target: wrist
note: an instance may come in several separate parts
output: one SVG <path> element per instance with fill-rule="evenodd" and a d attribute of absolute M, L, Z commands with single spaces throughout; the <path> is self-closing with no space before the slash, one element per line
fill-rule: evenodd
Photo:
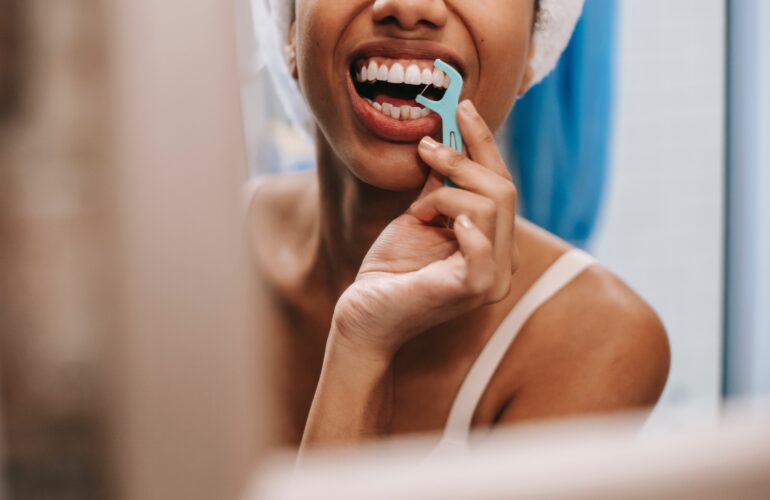
<path fill-rule="evenodd" d="M 303 448 L 320 443 L 337 443 L 358 441 L 362 439 L 388 434 L 392 415 L 393 381 L 392 358 L 350 342 L 332 328 L 327 343 L 325 356 L 313 403 L 311 407 L 302 441 Z"/>
<path fill-rule="evenodd" d="M 374 346 L 367 342 L 359 340 L 340 327 L 334 320 L 327 342 L 325 359 L 333 359 L 337 363 L 343 363 L 349 365 L 357 365 L 358 369 L 370 370 L 381 372 L 389 369 L 395 354 L 395 349 L 384 348 L 380 346 Z"/>

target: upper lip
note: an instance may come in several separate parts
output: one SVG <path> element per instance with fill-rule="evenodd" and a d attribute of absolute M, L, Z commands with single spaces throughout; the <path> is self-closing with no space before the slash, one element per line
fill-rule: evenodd
<path fill-rule="evenodd" d="M 350 54 L 348 65 L 359 59 L 369 57 L 380 57 L 414 59 L 428 59 L 432 60 L 439 58 L 451 65 L 464 77 L 466 73 L 465 65 L 460 56 L 452 49 L 438 43 L 429 41 L 405 40 L 388 38 L 384 38 L 363 43 L 355 47 Z"/>

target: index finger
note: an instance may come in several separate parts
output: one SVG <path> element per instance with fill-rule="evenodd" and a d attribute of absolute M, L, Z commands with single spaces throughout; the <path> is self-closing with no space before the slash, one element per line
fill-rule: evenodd
<path fill-rule="evenodd" d="M 470 100 L 466 99 L 458 105 L 458 123 L 465 142 L 468 148 L 469 158 L 509 180 L 512 178 L 503 160 L 496 143 L 493 134 Z"/>

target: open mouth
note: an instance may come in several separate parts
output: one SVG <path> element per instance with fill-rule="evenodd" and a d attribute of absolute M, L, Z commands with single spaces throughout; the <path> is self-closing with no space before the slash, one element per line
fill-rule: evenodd
<path fill-rule="evenodd" d="M 449 77 L 439 70 L 433 67 L 433 61 L 421 60 L 400 60 L 380 58 L 370 58 L 356 61 L 351 69 L 356 92 L 367 101 L 372 108 L 386 116 L 400 120 L 414 120 L 428 116 L 432 111 L 416 103 L 416 97 L 421 93 L 433 100 L 440 100 L 449 84 Z"/>
<path fill-rule="evenodd" d="M 416 142 L 426 135 L 433 135 L 439 131 L 441 120 L 439 116 L 416 102 L 416 97 L 421 93 L 431 100 L 440 100 L 450 83 L 448 75 L 435 68 L 433 59 L 422 59 L 397 58 L 376 56 L 356 58 L 351 65 L 349 77 L 349 88 L 356 113 L 363 124 L 376 135 L 382 138 L 398 142 Z"/>

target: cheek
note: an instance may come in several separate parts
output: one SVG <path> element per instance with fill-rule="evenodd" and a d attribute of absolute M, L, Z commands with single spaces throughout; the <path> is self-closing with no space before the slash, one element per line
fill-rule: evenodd
<path fill-rule="evenodd" d="M 480 78 L 477 99 L 477 105 L 493 130 L 498 128 L 510 111 L 516 99 L 528 66 L 532 31 L 533 0 L 503 2 L 497 1 L 484 3 L 495 4 L 495 9 L 490 5 L 488 10 L 478 9 L 482 14 L 476 16 L 474 26 L 484 26 L 475 34 L 479 51 L 480 67 Z"/>
<path fill-rule="evenodd" d="M 335 77 L 332 57 L 335 38 L 329 35 L 340 28 L 335 25 L 335 17 L 332 8 L 324 8 L 328 1 L 308 0 L 298 2 L 296 30 L 297 60 L 300 87 L 313 113 L 328 113 L 328 108 L 334 105 L 329 101 L 333 94 L 331 84 Z"/>

